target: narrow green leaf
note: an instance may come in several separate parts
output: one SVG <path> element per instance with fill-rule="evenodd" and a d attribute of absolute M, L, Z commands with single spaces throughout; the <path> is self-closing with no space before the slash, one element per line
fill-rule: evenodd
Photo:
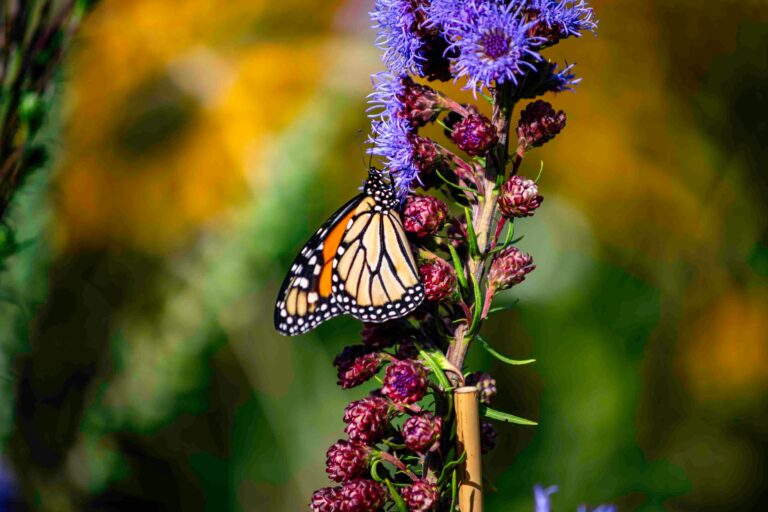
<path fill-rule="evenodd" d="M 379 476 L 377 472 L 378 466 L 383 463 L 383 460 L 377 458 L 371 463 L 370 473 L 373 480 L 379 483 L 384 483 L 384 479 Z"/>
<path fill-rule="evenodd" d="M 477 190 L 466 187 L 461 186 L 454 183 L 449 180 L 442 175 L 439 171 L 435 170 L 436 174 L 448 185 L 452 187 L 463 191 L 473 193 L 471 194 L 476 194 Z"/>
<path fill-rule="evenodd" d="M 485 417 L 490 419 L 512 423 L 521 425 L 532 426 L 538 425 L 538 423 L 500 411 L 491 408 L 481 404 L 480 409 L 480 413 Z"/>
<path fill-rule="evenodd" d="M 477 240 L 472 221 L 471 215 L 469 210 L 466 206 L 464 209 L 467 226 L 468 239 L 469 243 L 470 250 L 470 254 L 473 259 L 477 259 L 480 254 L 478 246 Z"/>
<path fill-rule="evenodd" d="M 399 512 L 408 512 L 408 509 L 403 499 L 392 484 L 388 478 L 385 482 L 392 498 L 397 507 Z"/>
<path fill-rule="evenodd" d="M 491 347 L 489 343 L 485 339 L 478 335 L 476 337 L 479 342 L 484 349 L 489 352 L 492 356 L 501 361 L 507 364 L 514 365 L 523 365 L 530 364 L 536 361 L 535 359 L 519 360 L 513 359 L 505 356 L 501 354 Z"/>
<path fill-rule="evenodd" d="M 441 366 L 432 353 L 424 349 L 422 345 L 417 342 L 415 343 L 420 355 L 433 372 L 445 391 L 452 389 L 452 386 L 449 380 L 445 374 Z"/>
<path fill-rule="evenodd" d="M 451 506 L 450 511 L 453 512 L 456 510 L 456 504 L 458 491 L 457 476 L 457 472 L 455 469 L 452 473 L 452 479 L 451 483 L 452 495 Z"/>
<path fill-rule="evenodd" d="M 534 181 L 536 182 L 534 183 L 538 183 L 543 171 L 544 166 L 544 162 L 542 161 L 540 161 L 540 168 L 536 178 Z"/>
<path fill-rule="evenodd" d="M 474 295 L 474 304 L 473 317 L 471 325 L 468 332 L 470 336 L 474 334 L 479 324 L 481 318 L 483 306 L 482 300 L 482 296 L 479 285 L 475 279 L 474 276 L 470 276 L 472 280 Z"/>
<path fill-rule="evenodd" d="M 463 463 L 466 457 L 466 452 L 463 452 L 459 459 L 450 462 L 445 465 L 438 480 L 438 485 L 441 486 L 447 477 L 447 473 Z"/>
<path fill-rule="evenodd" d="M 462 290 L 467 290 L 468 286 L 466 276 L 464 272 L 463 266 L 456 250 L 449 242 L 448 245 L 455 271 Z"/>

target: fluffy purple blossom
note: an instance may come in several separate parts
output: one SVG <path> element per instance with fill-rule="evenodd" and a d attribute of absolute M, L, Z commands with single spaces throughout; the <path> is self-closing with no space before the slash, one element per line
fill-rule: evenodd
<path fill-rule="evenodd" d="M 467 88 L 476 91 L 497 82 L 501 83 L 510 82 L 516 84 L 523 75 L 537 69 L 532 61 L 540 61 L 541 57 L 534 49 L 545 40 L 528 34 L 537 22 L 526 22 L 521 15 L 523 5 L 516 2 L 506 4 L 493 2 L 479 3 L 467 1 L 467 9 L 475 9 L 472 21 L 460 24 L 455 30 L 455 41 L 451 47 L 460 51 L 454 67 L 457 77 L 467 77 Z"/>
<path fill-rule="evenodd" d="M 558 491 L 558 486 L 552 486 L 545 488 L 537 484 L 534 488 L 535 508 L 535 512 L 551 512 L 551 495 Z M 616 507 L 613 505 L 603 504 L 592 510 L 592 512 L 616 512 Z M 577 508 L 577 512 L 588 512 L 586 505 L 581 505 Z"/>
<path fill-rule="evenodd" d="M 404 200 L 408 194 L 419 182 L 418 169 L 414 160 L 414 149 L 412 141 L 412 133 L 409 123 L 404 119 L 396 117 L 389 117 L 375 123 L 373 127 L 374 134 L 369 140 L 371 147 L 367 152 L 384 158 L 386 170 L 393 176 L 395 188 L 400 199 Z"/>
<path fill-rule="evenodd" d="M 393 74 L 399 74 L 418 71 L 421 58 L 419 54 L 424 42 L 423 36 L 417 30 L 420 24 L 420 9 L 413 0 L 376 0 L 374 10 L 370 15 L 377 33 L 376 45 L 384 52 L 382 59 Z"/>
<path fill-rule="evenodd" d="M 582 32 L 587 31 L 595 32 L 597 28 L 597 22 L 594 18 L 593 9 L 583 0 L 530 0 L 525 10 L 530 19 L 535 19 L 538 23 L 532 32 L 546 38 L 549 44 L 553 44 L 562 39 L 572 36 L 580 37 Z"/>

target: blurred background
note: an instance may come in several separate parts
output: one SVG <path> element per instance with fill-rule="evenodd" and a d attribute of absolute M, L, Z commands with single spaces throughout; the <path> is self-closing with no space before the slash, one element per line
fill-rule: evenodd
<path fill-rule="evenodd" d="M 373 0 L 229 0 L 104 0 L 85 22 L 59 80 L 57 111 L 49 118 L 43 138 L 55 158 L 17 194 L 10 222 L 25 243 L 0 278 L 0 510 L 13 510 L 21 481 L 35 483 L 35 508 L 50 510 L 296 511 L 305 508 L 312 490 L 325 485 L 324 450 L 341 435 L 343 405 L 368 391 L 338 389 L 331 360 L 341 347 L 359 340 L 359 322 L 338 318 L 305 336 L 283 339 L 271 327 L 276 291 L 295 253 L 326 216 L 355 192 L 365 175 L 360 143 L 369 127 L 364 111 L 372 73 L 382 69 L 367 15 Z M 568 40 L 547 53 L 551 59 L 573 62 L 584 81 L 575 92 L 546 98 L 569 115 L 566 130 L 525 162 L 521 172 L 534 177 L 544 161 L 540 190 L 547 199 L 535 217 L 520 224 L 525 236 L 520 246 L 533 255 L 539 269 L 507 298 L 519 305 L 485 325 L 486 339 L 510 357 L 538 359 L 532 366 L 507 367 L 474 350 L 469 364 L 492 372 L 499 382 L 498 408 L 539 421 L 539 427 L 498 424 L 499 444 L 486 461 L 490 511 L 531 511 L 533 484 L 559 484 L 554 510 L 571 511 L 580 503 L 616 502 L 622 511 L 761 510 L 768 474 L 768 157 L 768 5 L 762 0 L 594 0 L 600 35 Z M 450 83 L 440 87 L 461 99 L 470 99 Z"/>

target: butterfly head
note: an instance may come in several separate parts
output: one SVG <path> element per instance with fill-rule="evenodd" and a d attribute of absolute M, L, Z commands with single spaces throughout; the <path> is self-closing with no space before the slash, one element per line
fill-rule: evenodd
<path fill-rule="evenodd" d="M 388 209 L 394 209 L 399 205 L 399 201 L 396 197 L 392 183 L 386 178 L 384 172 L 374 167 L 370 167 L 367 180 L 364 187 L 365 194 L 374 199 L 381 206 Z"/>

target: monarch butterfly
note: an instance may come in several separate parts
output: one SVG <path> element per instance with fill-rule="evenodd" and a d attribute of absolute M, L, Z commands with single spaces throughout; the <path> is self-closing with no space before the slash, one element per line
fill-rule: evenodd
<path fill-rule="evenodd" d="M 347 202 L 329 218 L 309 240 L 296 258 L 282 285 L 275 307 L 274 321 L 276 329 L 283 335 L 297 335 L 307 332 L 326 320 L 345 313 L 363 321 L 376 323 L 404 316 L 416 308 L 424 298 L 424 292 L 397 208 L 399 204 L 391 183 L 384 180 L 382 172 L 372 166 L 362 193 Z"/>

